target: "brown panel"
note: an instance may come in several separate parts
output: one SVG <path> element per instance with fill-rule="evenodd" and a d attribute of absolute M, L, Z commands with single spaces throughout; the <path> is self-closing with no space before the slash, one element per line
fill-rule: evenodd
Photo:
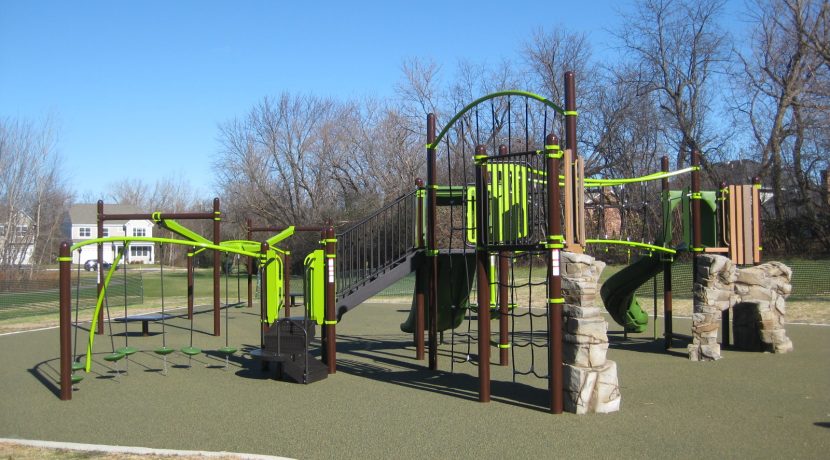
<path fill-rule="evenodd" d="M 583 245 L 585 244 L 586 237 L 585 220 L 585 208 L 584 169 L 584 159 L 580 156 L 577 160 L 577 176 L 576 189 L 578 196 L 576 206 L 577 204 L 577 222 L 579 243 Z"/>
<path fill-rule="evenodd" d="M 753 253 L 754 263 L 761 263 L 761 247 L 760 228 L 761 224 L 760 217 L 760 196 L 759 189 L 753 186 L 752 189 L 752 218 L 753 240 Z"/>
<path fill-rule="evenodd" d="M 727 247 L 708 247 L 704 248 L 704 253 L 727 253 L 729 252 L 729 248 Z"/>
<path fill-rule="evenodd" d="M 744 237 L 745 235 L 743 229 L 744 221 L 742 199 L 742 187 L 736 185 L 734 199 L 736 211 L 736 218 L 734 224 L 736 228 L 736 239 L 732 242 L 737 255 L 737 264 L 742 265 L 744 264 Z"/>
<path fill-rule="evenodd" d="M 737 255 L 735 246 L 736 238 L 736 231 L 737 213 L 735 205 L 735 186 L 731 184 L 728 188 L 727 202 L 728 210 L 728 214 L 729 236 L 730 258 L 733 263 L 737 263 Z"/>
<path fill-rule="evenodd" d="M 752 209 L 751 205 L 752 201 L 751 193 L 752 189 L 752 185 L 743 185 L 742 190 L 743 220 L 744 244 L 744 263 L 749 264 L 754 263 L 753 256 L 754 252 L 753 247 L 752 214 Z"/>

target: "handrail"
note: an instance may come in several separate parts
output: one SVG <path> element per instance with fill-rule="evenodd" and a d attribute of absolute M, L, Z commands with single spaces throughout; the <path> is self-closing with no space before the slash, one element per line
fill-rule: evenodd
<path fill-rule="evenodd" d="M 337 242 L 336 251 L 336 296 L 341 297 L 351 292 L 357 287 L 367 282 L 398 263 L 416 247 L 416 230 L 418 189 L 400 197 L 336 235 Z"/>

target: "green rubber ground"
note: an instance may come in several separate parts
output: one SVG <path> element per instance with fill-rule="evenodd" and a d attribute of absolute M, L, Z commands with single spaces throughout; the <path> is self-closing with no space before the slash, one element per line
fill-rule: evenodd
<path fill-rule="evenodd" d="M 492 365 L 493 401 L 488 404 L 477 403 L 476 366 L 457 363 L 454 374 L 448 373 L 450 344 L 441 345 L 440 372 L 428 372 L 424 362 L 415 361 L 411 337 L 398 331 L 409 305 L 365 304 L 346 315 L 338 326 L 338 373 L 308 386 L 272 380 L 272 373 L 263 373 L 245 350 L 259 343 L 258 312 L 246 308 L 230 310 L 230 345 L 240 348 L 226 371 L 223 354 L 214 352 L 225 345 L 225 338 L 206 334 L 213 321 L 210 314 L 198 313 L 193 344 L 205 352 L 192 358 L 193 368 L 187 369 L 188 357 L 178 351 L 168 356 L 168 376 L 162 376 L 162 358 L 152 351 L 161 346 L 160 323 L 150 324 L 151 337 L 131 336 L 129 343 L 141 351 L 129 357 L 128 370 L 115 379 L 114 365 L 102 359 L 111 351 L 108 337 L 98 337 L 92 369 L 67 403 L 57 399 L 58 329 L 0 336 L 0 437 L 195 450 L 247 452 L 301 458 L 545 458 L 556 456 L 589 458 L 824 458 L 830 448 L 830 327 L 790 325 L 786 329 L 795 346 L 794 354 L 776 355 L 725 350 L 719 362 L 699 363 L 689 362 L 679 344 L 672 354 L 662 353 L 662 343 L 650 341 L 651 332 L 625 341 L 614 336 L 608 358 L 617 361 L 622 395 L 621 412 L 604 415 L 550 415 L 543 407 L 548 398 L 545 380 L 523 377 L 513 384 L 509 369 Z M 167 322 L 167 346 L 178 348 L 189 344 L 188 321 L 176 318 Z M 675 331 L 688 333 L 689 320 L 676 320 Z M 519 360 L 526 367 L 530 360 L 526 348 Z M 544 350 L 539 350 L 536 363 L 544 363 Z M 115 337 L 115 347 L 123 346 L 123 337 Z M 466 352 L 466 346 L 458 343 L 455 350 Z"/>

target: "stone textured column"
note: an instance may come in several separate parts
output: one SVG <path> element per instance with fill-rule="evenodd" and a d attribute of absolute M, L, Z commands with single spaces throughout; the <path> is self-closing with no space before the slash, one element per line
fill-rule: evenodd
<path fill-rule="evenodd" d="M 693 288 L 694 296 L 692 343 L 688 347 L 689 358 L 694 361 L 708 361 L 720 359 L 720 345 L 717 340 L 723 310 L 733 307 L 734 314 L 733 325 L 735 346 L 743 349 L 784 353 L 792 351 L 793 347 L 784 329 L 786 308 L 785 299 L 791 292 L 791 269 L 780 262 L 771 262 L 747 268 L 738 268 L 727 257 L 711 254 L 699 255 L 698 270 L 698 281 Z"/>
<path fill-rule="evenodd" d="M 736 320 L 733 324 L 735 331 L 735 346 L 743 349 L 779 353 L 786 353 L 793 350 L 792 342 L 786 335 L 785 327 L 786 305 L 785 299 L 791 294 L 792 287 L 790 283 L 792 271 L 789 267 L 776 261 L 755 266 L 739 269 L 734 291 L 741 297 L 742 304 L 747 311 L 735 314 L 748 319 L 743 321 Z"/>
<path fill-rule="evenodd" d="M 563 375 L 565 396 L 565 410 L 578 414 L 593 413 L 607 413 L 619 410 L 621 398 L 618 381 L 616 363 L 605 358 L 608 349 L 607 322 L 602 315 L 602 309 L 594 305 L 599 291 L 598 279 L 606 264 L 587 255 L 563 252 L 561 257 L 562 273 L 562 294 L 565 300 L 563 309 L 564 315 Z"/>

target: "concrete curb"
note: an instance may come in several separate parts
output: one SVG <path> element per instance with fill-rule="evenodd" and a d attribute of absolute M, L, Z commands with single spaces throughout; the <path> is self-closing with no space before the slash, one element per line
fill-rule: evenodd
<path fill-rule="evenodd" d="M 228 457 L 241 459 L 262 460 L 291 460 L 285 457 L 255 454 L 228 452 L 199 451 L 187 450 L 159 449 L 155 448 L 124 446 L 118 446 L 91 444 L 34 440 L 18 439 L 0 438 L 0 444 L 13 444 L 32 447 L 73 450 L 78 451 L 113 453 L 120 453 L 141 455 L 176 456 L 199 456 L 208 458 L 217 457 Z"/>

